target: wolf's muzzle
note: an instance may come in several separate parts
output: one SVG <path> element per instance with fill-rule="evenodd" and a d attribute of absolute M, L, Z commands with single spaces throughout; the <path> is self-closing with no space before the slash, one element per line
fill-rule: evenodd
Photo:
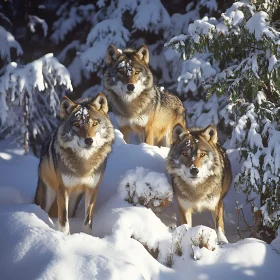
<path fill-rule="evenodd" d="M 87 146 L 91 146 L 93 142 L 93 139 L 91 138 L 85 138 L 85 140 L 84 141 Z"/>
<path fill-rule="evenodd" d="M 134 84 L 130 84 L 132 83 L 128 84 L 127 85 L 127 90 L 130 92 L 132 92 L 135 88 Z"/>
<path fill-rule="evenodd" d="M 195 167 L 191 168 L 190 171 L 191 175 L 195 176 L 199 173 L 199 169 Z"/>

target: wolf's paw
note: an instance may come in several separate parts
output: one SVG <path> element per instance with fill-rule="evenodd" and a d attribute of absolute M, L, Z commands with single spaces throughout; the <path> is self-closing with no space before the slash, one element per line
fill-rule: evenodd
<path fill-rule="evenodd" d="M 83 225 L 83 232 L 89 235 L 92 235 L 92 229 L 88 226 L 90 225 Z"/>
<path fill-rule="evenodd" d="M 217 240 L 219 245 L 221 245 L 229 243 L 224 233 L 220 227 L 219 227 L 217 231 Z"/>
<path fill-rule="evenodd" d="M 60 231 L 67 235 L 71 235 L 70 234 L 69 224 L 64 225 L 66 226 L 60 226 L 62 225 L 58 224 L 58 231 Z"/>

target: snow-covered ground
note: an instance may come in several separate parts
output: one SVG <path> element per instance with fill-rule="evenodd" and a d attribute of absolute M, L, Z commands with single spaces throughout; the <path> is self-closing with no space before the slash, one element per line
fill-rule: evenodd
<path fill-rule="evenodd" d="M 24 280 L 39 279 L 102 279 L 136 279 L 227 279 L 231 280 L 242 279 L 277 279 L 280 272 L 280 256 L 275 249 L 280 250 L 280 238 L 276 239 L 271 246 L 257 239 L 249 238 L 239 241 L 236 233 L 237 219 L 235 208 L 235 200 L 244 205 L 245 213 L 250 219 L 250 212 L 245 206 L 243 196 L 237 193 L 232 186 L 224 200 L 226 234 L 230 243 L 223 245 L 217 245 L 216 236 L 209 213 L 198 214 L 194 215 L 194 228 L 185 225 L 176 227 L 177 204 L 173 201 L 161 212 L 155 214 L 152 210 L 140 205 L 141 188 L 147 180 L 173 198 L 165 173 L 165 158 L 168 152 L 168 148 L 153 147 L 145 144 L 131 145 L 125 143 L 120 132 L 115 130 L 116 138 L 99 191 L 93 219 L 93 232 L 92 236 L 80 232 L 84 216 L 84 208 L 82 200 L 75 218 L 70 219 L 70 230 L 72 234 L 67 236 L 56 230 L 56 220 L 51 218 L 41 209 L 32 203 L 37 183 L 37 168 L 39 160 L 31 154 L 24 155 L 24 150 L 6 140 L 0 142 L 0 280 L 20 279 Z M 123 187 L 134 180 L 137 195 L 134 206 L 125 201 L 126 193 Z M 237 160 L 237 151 L 229 149 L 228 154 L 231 161 L 234 175 L 239 171 L 240 165 Z M 162 205 L 162 198 L 158 196 L 158 206 Z"/>

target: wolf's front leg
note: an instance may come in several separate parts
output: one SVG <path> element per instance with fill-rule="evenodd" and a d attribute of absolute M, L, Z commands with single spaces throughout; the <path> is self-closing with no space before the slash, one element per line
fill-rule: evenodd
<path fill-rule="evenodd" d="M 153 147 L 154 143 L 154 135 L 153 128 L 152 126 L 148 126 L 146 129 L 145 134 L 145 141 L 148 145 L 152 145 Z"/>
<path fill-rule="evenodd" d="M 82 188 L 80 189 L 75 189 L 75 191 L 70 191 L 69 194 L 69 200 L 68 213 L 68 217 L 74 217 L 77 210 L 79 204 L 84 194 L 84 190 Z"/>
<path fill-rule="evenodd" d="M 223 203 L 221 199 L 220 199 L 214 211 L 212 211 L 212 215 L 216 232 L 217 232 L 217 238 L 218 244 L 223 244 L 228 243 L 228 241 L 225 235 L 224 230 L 223 211 Z"/>
<path fill-rule="evenodd" d="M 190 208 L 186 210 L 184 209 L 179 205 L 179 213 L 182 225 L 183 224 L 188 224 L 191 228 L 192 226 L 192 209 Z"/>
<path fill-rule="evenodd" d="M 58 230 L 67 234 L 70 234 L 69 224 L 68 217 L 68 211 L 69 195 L 65 187 L 63 186 L 59 186 L 57 190 L 57 195 L 58 215 Z"/>
<path fill-rule="evenodd" d="M 85 195 L 85 218 L 83 228 L 83 232 L 84 232 L 91 235 L 92 233 L 92 217 L 95 204 L 98 191 L 98 186 L 94 187 L 96 188 L 86 188 Z"/>

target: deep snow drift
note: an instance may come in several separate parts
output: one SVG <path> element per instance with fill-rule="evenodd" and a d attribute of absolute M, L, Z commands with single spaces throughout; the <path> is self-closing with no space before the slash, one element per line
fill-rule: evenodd
<path fill-rule="evenodd" d="M 151 196 L 159 200 L 154 204 L 148 199 L 146 205 L 161 210 L 172 198 L 169 179 L 165 174 L 165 158 L 168 152 L 168 148 L 153 147 L 145 144 L 129 145 L 124 142 L 120 132 L 115 130 L 116 138 L 112 153 L 109 157 L 104 178 L 100 186 L 93 221 L 93 237 L 80 232 L 84 216 L 83 199 L 79 206 L 76 217 L 70 220 L 71 235 L 67 236 L 55 230 L 57 220 L 49 218 L 47 214 L 32 202 L 36 188 L 38 159 L 31 155 L 24 155 L 24 150 L 6 141 L 0 141 L 0 263 L 1 279 L 152 279 L 276 279 L 280 271 L 279 263 L 280 256 L 275 249 L 280 249 L 280 242 L 279 238 L 272 243 L 273 247 L 259 240 L 250 238 L 239 241 L 236 233 L 237 219 L 235 212 L 235 201 L 245 205 L 241 195 L 235 192 L 233 186 L 224 200 L 226 236 L 231 243 L 217 246 L 217 237 L 209 213 L 198 214 L 194 215 L 194 227 L 190 228 L 186 225 L 176 227 L 177 205 L 174 201 L 156 214 L 152 210 L 140 205 L 139 198 L 147 193 L 141 186 L 154 183 L 158 192 L 165 192 L 171 199 L 165 201 L 154 192 Z M 228 154 L 231 161 L 234 175 L 239 171 L 240 165 L 237 161 L 237 151 L 229 150 Z M 135 206 L 124 200 L 129 199 L 127 185 L 137 194 L 131 201 Z"/>

